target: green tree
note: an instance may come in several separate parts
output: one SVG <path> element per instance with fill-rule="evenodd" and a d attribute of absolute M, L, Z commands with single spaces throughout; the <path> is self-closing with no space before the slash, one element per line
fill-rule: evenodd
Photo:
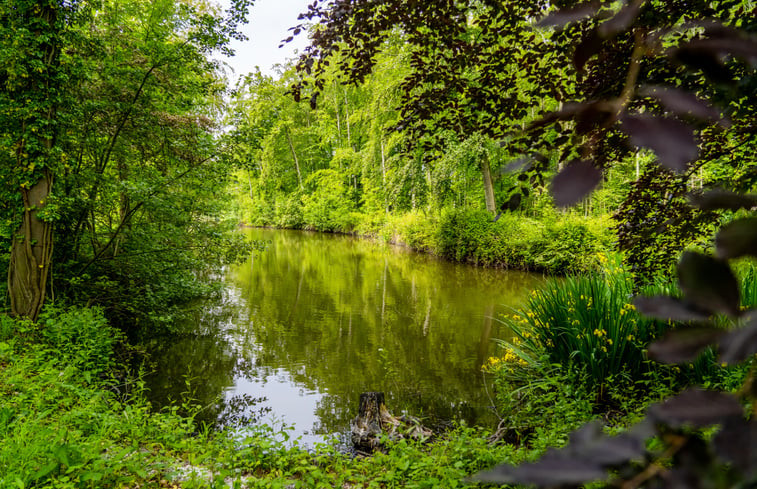
<path fill-rule="evenodd" d="M 216 156 L 213 116 L 219 112 L 224 85 L 215 73 L 216 63 L 208 56 L 216 50 L 228 51 L 229 40 L 240 37 L 236 26 L 244 20 L 249 1 L 236 1 L 225 15 L 203 2 L 171 0 L 131 2 L 5 2 L 2 7 L 5 79 L 8 88 L 2 95 L 4 126 L 2 158 L 14 158 L 2 167 L 8 178 L 3 180 L 3 192 L 10 197 L 3 207 L 3 238 L 14 241 L 9 260 L 9 289 L 13 314 L 35 318 L 45 298 L 45 286 L 54 264 L 57 290 L 71 299 L 113 305 L 132 295 L 148 299 L 151 288 L 179 270 L 185 273 L 203 260 L 221 258 L 228 248 L 211 246 L 209 242 L 223 243 L 213 223 L 222 207 L 213 202 L 228 170 Z M 130 309 L 137 312 L 145 308 L 131 303 Z M 161 300 L 153 297 L 153 310 Z"/>
<path fill-rule="evenodd" d="M 57 143 L 60 132 L 59 109 L 70 101 L 66 98 L 65 87 L 71 73 L 62 48 L 67 44 L 66 30 L 77 5 L 53 0 L 5 1 L 0 4 L 0 61 L 3 89 L 0 93 L 0 125 L 2 125 L 0 166 L 3 179 L 3 239 L 11 242 L 8 270 L 8 287 L 12 314 L 36 319 L 40 311 L 45 295 L 53 247 L 51 216 L 40 215 L 44 211 L 62 155 Z"/>

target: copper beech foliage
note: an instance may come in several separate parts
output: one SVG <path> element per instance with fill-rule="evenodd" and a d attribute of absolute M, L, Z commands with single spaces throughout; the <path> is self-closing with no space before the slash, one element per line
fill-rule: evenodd
<path fill-rule="evenodd" d="M 607 436 L 598 424 L 591 424 L 573 433 L 566 448 L 548 451 L 539 461 L 515 467 L 504 465 L 477 476 L 481 480 L 497 483 L 516 483 L 547 487 L 577 487 L 590 482 L 603 481 L 614 487 L 750 487 L 757 482 L 757 420 L 746 413 L 737 395 L 692 388 L 660 404 L 649 407 L 645 420 L 619 436 Z M 564 168 L 552 182 L 557 202 L 567 205 L 584 197 L 599 180 L 587 168 L 594 141 L 613 125 L 628 136 L 631 146 L 653 150 L 661 167 L 683 174 L 699 156 L 700 149 L 692 119 L 728 125 L 711 103 L 682 88 L 648 87 L 636 91 L 635 71 L 661 34 L 643 31 L 635 25 L 645 1 L 630 1 L 602 23 L 576 49 L 575 62 L 579 70 L 590 54 L 601 50 L 603 41 L 627 28 L 634 32 L 635 42 L 623 96 L 614 100 L 580 102 L 546 118 L 574 121 L 576 130 L 589 135 L 582 150 L 584 158 Z M 723 226 L 715 238 L 716 257 L 694 252 L 685 252 L 678 263 L 677 274 L 682 297 L 637 297 L 635 304 L 641 313 L 686 323 L 649 348 L 652 358 L 669 363 L 691 362 L 707 347 L 714 347 L 723 363 L 743 362 L 757 354 L 757 314 L 741 309 L 739 284 L 726 260 L 746 256 L 757 257 L 757 218 L 743 217 Z M 753 71 L 757 57 L 757 41 L 747 34 L 715 22 L 703 21 L 695 23 L 697 34 L 667 49 L 664 53 L 718 83 L 736 82 L 727 64 L 735 57 Z M 693 196 L 693 205 L 707 211 L 754 209 L 757 196 L 719 190 Z M 551 14 L 541 22 L 560 26 L 601 12 L 601 2 L 591 2 Z M 666 111 L 660 115 L 635 112 L 630 102 L 634 95 L 655 98 Z M 733 320 L 734 328 L 724 329 L 707 324 L 714 315 L 725 315 Z M 740 394 L 755 402 L 757 395 L 752 375 Z M 649 450 L 645 441 L 658 436 L 664 449 Z M 719 427 L 714 437 L 703 437 L 701 428 Z"/>
<path fill-rule="evenodd" d="M 634 270 L 641 275 L 650 271 L 642 255 L 654 247 L 674 247 L 716 212 L 739 210 L 747 214 L 756 208 L 757 196 L 749 193 L 757 182 L 753 161 L 735 162 L 734 157 L 755 146 L 755 102 L 757 50 L 755 3 L 747 1 L 681 1 L 627 0 L 623 2 L 597 1 L 528 3 L 479 1 L 476 5 L 492 17 L 489 25 L 506 26 L 512 10 L 531 9 L 542 17 L 539 27 L 553 29 L 552 46 L 564 54 L 565 68 L 577 74 L 577 101 L 567 100 L 565 87 L 549 78 L 541 80 L 541 88 L 563 102 L 560 109 L 537 118 L 523 132 L 509 134 L 504 144 L 527 155 L 513 165 L 539 175 L 548 169 L 543 136 L 548 128 L 557 132 L 557 138 L 548 140 L 560 154 L 561 169 L 550 186 L 558 204 L 567 206 L 581 200 L 602 182 L 602 171 L 629 152 L 644 148 L 654 153 L 659 166 L 646 172 L 635 184 L 619 215 L 619 240 L 636 255 Z M 600 480 L 613 487 L 661 487 L 678 488 L 753 487 L 757 482 L 757 418 L 746 414 L 738 395 L 757 403 L 757 385 L 752 374 L 739 395 L 691 389 L 649 409 L 645 420 L 619 436 L 608 436 L 596 422 L 573 433 L 566 448 L 548 451 L 539 461 L 514 467 L 503 465 L 475 477 L 479 480 L 504 484 L 526 484 L 542 487 L 577 487 Z M 705 348 L 714 346 L 722 362 L 735 364 L 757 354 L 757 313 L 741 310 L 739 285 L 727 259 L 757 256 L 757 218 L 741 217 L 724 226 L 715 237 L 716 256 L 686 251 L 676 267 L 682 297 L 642 297 L 634 302 L 641 313 L 685 323 L 649 348 L 651 357 L 664 362 L 690 362 Z M 316 104 L 324 67 L 335 61 L 350 82 L 359 82 L 371 71 L 374 56 L 387 33 L 397 26 L 422 53 L 464 61 L 467 47 L 461 43 L 467 2 L 391 2 L 334 0 L 314 3 L 302 19 L 321 20 L 313 35 L 313 47 L 300 59 L 299 70 L 315 79 L 310 102 Z M 461 80 L 447 80 L 418 54 L 402 108 L 409 124 L 416 124 L 431 110 L 449 109 L 433 93 L 421 89 L 435 84 L 454 93 Z M 741 177 L 724 181 L 725 190 L 707 189 L 692 195 L 685 181 L 705 162 L 726 160 L 743 170 Z M 716 328 L 710 321 L 718 314 L 732 319 L 731 329 Z M 715 436 L 704 437 L 701 429 L 718 426 Z M 293 87 L 296 98 L 304 94 L 305 83 Z M 661 441 L 653 451 L 646 442 L 654 436 Z M 496 126 L 502 120 L 478 118 Z M 673 242 L 660 239 L 666 233 Z"/>

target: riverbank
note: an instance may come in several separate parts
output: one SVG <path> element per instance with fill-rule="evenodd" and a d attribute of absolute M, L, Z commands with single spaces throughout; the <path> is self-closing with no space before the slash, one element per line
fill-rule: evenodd
<path fill-rule="evenodd" d="M 146 398 L 140 372 L 128 372 L 122 364 L 129 351 L 122 334 L 108 324 L 100 310 L 87 308 L 61 309 L 48 305 L 37 323 L 0 317 L 0 487 L 33 487 L 62 489 L 111 487 L 148 488 L 310 488 L 325 487 L 360 488 L 437 488 L 486 487 L 468 480 L 472 475 L 502 463 L 518 463 L 534 459 L 548 448 L 566 444 L 569 432 L 593 418 L 610 422 L 610 432 L 617 432 L 641 418 L 643 408 L 691 382 L 676 367 L 660 370 L 640 383 L 624 381 L 625 376 L 614 375 L 606 385 L 604 400 L 597 397 L 583 373 L 567 362 L 559 369 L 554 362 L 523 363 L 507 345 L 487 366 L 496 377 L 498 406 L 506 415 L 494 440 L 490 431 L 460 425 L 429 443 L 403 441 L 388 445 L 386 452 L 356 459 L 327 443 L 306 449 L 290 437 L 291 428 L 258 424 L 213 432 L 197 422 L 197 415 L 204 407 L 188 397 L 155 413 Z M 707 386 L 731 390 L 742 383 L 748 365 L 714 371 L 705 378 Z M 614 328 L 604 322 L 604 314 L 595 316 L 603 323 L 565 321 L 599 338 L 609 338 Z M 531 343 L 529 348 L 518 347 L 519 352 L 553 351 L 551 341 L 531 342 L 531 335 L 521 332 L 520 339 Z M 755 283 L 754 274 L 744 277 L 745 305 L 753 306 Z M 592 287 L 592 310 L 599 306 L 598 297 L 608 297 L 600 287 Z M 576 287 L 567 292 L 575 298 L 589 300 L 583 288 Z M 610 315 L 618 321 L 636 313 L 624 306 L 625 312 Z M 532 301 L 542 301 L 544 296 L 537 294 Z M 525 312 L 522 321 L 534 317 Z M 617 343 L 607 342 L 608 351 Z"/>
<path fill-rule="evenodd" d="M 38 324 L 0 317 L 0 426 L 3 442 L 0 448 L 0 487 L 95 488 L 99 487 L 182 488 L 230 487 L 291 488 L 338 487 L 460 487 L 464 478 L 506 460 L 515 462 L 533 455 L 531 450 L 518 451 L 512 446 L 487 444 L 487 431 L 460 427 L 432 443 L 401 442 L 370 458 L 353 458 L 326 444 L 306 451 L 295 441 L 286 441 L 288 429 L 259 425 L 244 430 L 212 432 L 194 424 L 194 416 L 178 416 L 178 405 L 154 414 L 145 400 L 142 381 L 132 375 L 113 375 L 121 369 L 118 359 L 121 335 L 107 324 L 99 310 L 77 308 L 66 310 L 48 308 Z M 189 407 L 195 414 L 202 406 Z"/>
<path fill-rule="evenodd" d="M 413 211 L 401 214 L 363 214 L 359 213 L 319 215 L 316 220 L 300 213 L 289 214 L 257 215 L 244 223 L 250 226 L 308 230 L 348 234 L 408 247 L 416 251 L 433 254 L 452 261 L 482 266 L 544 273 L 551 275 L 562 275 L 591 272 L 600 266 L 599 256 L 612 252 L 615 237 L 612 230 L 613 222 L 609 216 L 588 217 L 572 212 L 548 209 L 533 217 L 504 212 L 495 222 L 492 215 L 485 210 L 463 209 L 447 209 L 439 213 Z"/>

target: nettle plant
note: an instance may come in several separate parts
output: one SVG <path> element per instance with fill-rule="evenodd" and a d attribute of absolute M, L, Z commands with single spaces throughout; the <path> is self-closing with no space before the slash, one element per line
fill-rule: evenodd
<path fill-rule="evenodd" d="M 723 364 L 751 361 L 757 351 L 757 312 L 741 308 L 739 285 L 729 260 L 757 258 L 757 195 L 752 193 L 757 179 L 752 151 L 755 145 L 754 106 L 757 41 L 754 36 L 755 12 L 754 2 L 663 2 L 632 0 L 625 2 L 587 2 L 551 13 L 540 24 L 562 30 L 583 29 L 573 57 L 574 67 L 580 72 L 589 59 L 626 52 L 625 76 L 619 96 L 567 104 L 533 124 L 532 129 L 558 124 L 571 128 L 577 156 L 554 177 L 551 189 L 558 205 L 573 205 L 601 183 L 607 162 L 600 153 L 608 138 L 655 152 L 660 172 L 684 183 L 703 160 L 711 162 L 724 155 L 715 155 L 712 145 L 718 140 L 732 162 L 737 156 L 742 177 L 720 181 L 721 189 L 686 190 L 692 208 L 699 212 L 731 211 L 732 219 L 717 231 L 713 255 L 686 250 L 676 267 L 681 297 L 638 297 L 634 303 L 641 314 L 676 321 L 678 326 L 648 349 L 652 359 L 670 363 L 692 362 L 706 348 L 714 348 Z M 578 487 L 591 482 L 626 488 L 645 487 L 696 488 L 755 487 L 757 480 L 757 383 L 754 369 L 737 394 L 691 388 L 662 403 L 650 406 L 643 421 L 618 436 L 608 436 L 599 423 L 592 423 L 573 433 L 566 448 L 549 450 L 539 461 L 518 466 L 503 465 L 478 475 L 478 480 L 504 484 L 520 483 L 543 487 Z M 664 15 L 685 3 L 698 14 L 688 18 Z M 639 202 L 635 205 L 669 206 L 675 192 L 663 192 L 656 202 Z M 656 73 L 671 85 L 643 86 Z M 595 74 L 603 68 L 595 66 L 588 71 Z M 727 118 L 711 102 L 723 107 Z M 737 140 L 736 146 L 721 141 Z M 724 317 L 731 326 L 723 327 Z"/>

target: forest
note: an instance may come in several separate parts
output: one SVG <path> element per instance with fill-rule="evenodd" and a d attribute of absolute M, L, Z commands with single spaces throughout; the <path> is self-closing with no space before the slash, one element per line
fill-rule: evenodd
<path fill-rule="evenodd" d="M 232 83 L 217 55 L 232 55 L 231 42 L 246 40 L 241 28 L 255 15 L 254 0 L 232 0 L 226 8 L 210 0 L 0 0 L 0 271 L 7 271 L 0 293 L 0 487 L 90 488 L 111 487 L 449 488 L 470 487 L 752 487 L 757 481 L 756 381 L 757 305 L 757 8 L 753 0 L 422 1 L 314 0 L 282 43 L 307 35 L 309 47 L 270 76 L 257 69 Z M 498 423 L 486 426 L 451 419 L 429 439 L 384 436 L 375 454 L 355 454 L 335 442 L 302 447 L 285 426 L 237 414 L 218 423 L 218 409 L 199 399 L 230 389 L 226 371 L 244 371 L 262 357 L 235 357 L 228 330 L 191 332 L 186 326 L 193 317 L 215 316 L 221 326 L 239 317 L 212 305 L 230 301 L 226 275 L 234 272 L 244 299 L 282 292 L 292 306 L 265 309 L 242 341 L 274 358 L 348 348 L 343 366 L 327 365 L 325 352 L 300 365 L 327 377 L 330 390 L 357 397 L 336 379 L 363 375 L 405 391 L 425 381 L 434 395 L 413 400 L 412 409 L 431 416 L 430 397 L 438 404 L 468 383 L 466 341 L 479 342 L 475 375 L 491 382 L 488 398 Z M 477 284 L 459 292 L 472 308 L 485 309 L 485 335 L 470 334 L 462 323 L 446 334 L 428 327 L 460 298 L 439 288 L 447 261 L 475 271 Z M 497 314 L 484 297 L 516 294 L 504 271 L 526 275 L 530 291 L 520 304 Z M 298 318 L 298 304 L 318 301 L 346 322 L 320 327 L 320 316 Z M 149 377 L 160 368 L 173 375 L 180 389 L 165 403 Z M 284 253 L 264 239 L 250 239 L 249 227 L 308 231 L 278 236 Z M 274 259 L 300 274 L 279 282 L 262 276 L 259 268 Z M 317 232 L 353 236 L 342 262 L 324 254 L 334 244 Z M 358 313 L 367 314 L 377 336 L 343 338 Z M 198 349 L 199 374 L 183 373 L 174 359 Z M 417 355 L 432 366 L 432 375 L 424 381 L 406 359 Z M 346 424 L 355 405 L 320 405 Z M 372 350 L 392 333 L 410 343 Z M 408 249 L 442 261 L 405 261 Z M 503 337 L 490 337 L 492 320 L 502 325 Z M 393 288 L 409 302 L 386 300 Z M 290 337 L 315 338 L 294 348 Z M 306 372 L 291 372 L 308 389 Z"/>

